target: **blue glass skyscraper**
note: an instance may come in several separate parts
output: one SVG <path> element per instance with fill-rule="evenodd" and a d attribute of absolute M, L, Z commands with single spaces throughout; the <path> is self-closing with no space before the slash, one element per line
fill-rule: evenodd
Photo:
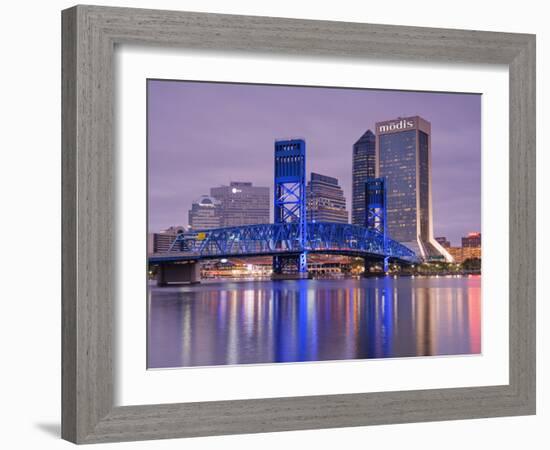
<path fill-rule="evenodd" d="M 354 143 L 353 148 L 352 171 L 352 212 L 351 223 L 355 225 L 364 225 L 365 221 L 365 182 L 369 179 L 375 177 L 376 149 L 376 138 L 374 133 L 369 129 Z"/>
<path fill-rule="evenodd" d="M 433 237 L 431 162 L 431 123 L 418 116 L 413 116 L 376 123 L 376 176 L 386 178 L 387 212 L 387 230 L 390 237 L 406 245 L 427 260 L 444 260 L 452 262 L 453 258 Z"/>

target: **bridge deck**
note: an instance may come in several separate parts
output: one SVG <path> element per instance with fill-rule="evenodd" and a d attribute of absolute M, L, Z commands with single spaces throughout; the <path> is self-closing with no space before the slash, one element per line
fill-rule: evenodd
<path fill-rule="evenodd" d="M 226 259 L 244 257 L 253 257 L 270 256 L 299 254 L 302 252 L 274 251 L 261 253 L 236 253 L 230 254 L 208 255 L 193 254 L 186 252 L 169 252 L 153 253 L 148 255 L 148 260 L 151 264 L 172 262 L 195 261 L 218 259 Z M 383 259 L 382 255 L 347 249 L 324 249 L 322 250 L 308 250 L 307 254 L 331 254 L 344 256 L 359 257 L 377 259 Z M 412 261 L 395 257 L 390 257 L 390 260 L 401 261 L 411 263 Z"/>

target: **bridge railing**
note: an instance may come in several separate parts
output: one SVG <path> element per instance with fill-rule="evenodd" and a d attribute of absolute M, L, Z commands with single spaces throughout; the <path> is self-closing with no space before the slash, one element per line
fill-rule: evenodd
<path fill-rule="evenodd" d="M 379 256 L 387 256 L 412 262 L 417 260 L 416 254 L 411 250 L 398 242 L 388 239 L 384 242 L 384 236 L 376 231 L 359 226 L 346 224 L 319 222 L 309 222 L 307 226 L 307 236 L 304 243 L 300 239 L 298 223 L 261 224 L 222 228 L 184 233 L 177 236 L 170 248 L 169 252 L 185 253 L 199 257 L 208 257 L 238 255 L 253 255 L 287 253 L 300 253 L 304 251 L 323 251 L 364 254 L 369 254 Z"/>

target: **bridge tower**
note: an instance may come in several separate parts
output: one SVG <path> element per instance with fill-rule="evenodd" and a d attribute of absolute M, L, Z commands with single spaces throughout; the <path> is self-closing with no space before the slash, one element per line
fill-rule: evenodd
<path fill-rule="evenodd" d="M 306 200 L 306 148 L 305 141 L 301 139 L 275 141 L 274 148 L 275 155 L 274 168 L 274 224 L 285 223 L 292 223 L 296 225 L 295 233 L 292 237 L 299 249 L 304 249 L 307 241 Z M 273 271 L 275 275 L 282 274 L 285 267 L 295 266 L 300 278 L 307 278 L 307 255 L 305 251 L 301 251 L 297 256 L 274 256 L 273 261 Z"/>
<path fill-rule="evenodd" d="M 365 227 L 378 232 L 383 235 L 384 243 L 384 254 L 387 255 L 388 243 L 387 227 L 386 198 L 386 180 L 383 176 L 382 178 L 368 178 L 365 184 Z M 389 268 L 389 256 L 384 256 L 384 272 L 388 272 Z"/>

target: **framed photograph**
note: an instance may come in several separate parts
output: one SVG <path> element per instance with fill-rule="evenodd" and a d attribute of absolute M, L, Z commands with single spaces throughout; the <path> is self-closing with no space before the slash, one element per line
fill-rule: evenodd
<path fill-rule="evenodd" d="M 63 205 L 62 436 L 70 442 L 85 443 L 170 438 L 535 414 L 535 39 L 534 35 L 87 6 L 76 6 L 63 12 Z"/>

